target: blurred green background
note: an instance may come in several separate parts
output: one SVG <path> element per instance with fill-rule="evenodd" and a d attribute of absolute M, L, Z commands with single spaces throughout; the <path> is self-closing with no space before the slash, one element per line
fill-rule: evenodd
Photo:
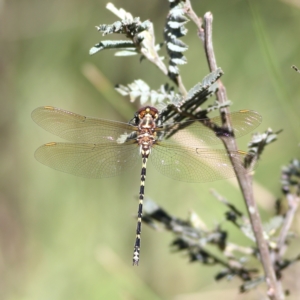
<path fill-rule="evenodd" d="M 221 267 L 206 267 L 199 264 L 189 264 L 186 257 L 181 254 L 170 254 L 169 244 L 172 236 L 163 232 L 155 232 L 145 226 L 143 228 L 140 266 L 132 268 L 131 264 L 136 222 L 133 217 L 136 213 L 140 168 L 119 177 L 99 180 L 89 180 L 58 172 L 39 164 L 33 157 L 34 150 L 43 143 L 59 140 L 36 125 L 30 118 L 31 111 L 39 106 L 52 105 L 85 115 L 128 122 L 138 106 L 119 96 L 112 88 L 116 83 L 127 84 L 140 77 L 155 89 L 168 80 L 147 60 L 140 63 L 138 57 L 116 58 L 111 50 L 92 56 L 88 55 L 89 48 L 104 38 L 95 29 L 95 25 L 113 23 L 118 18 L 105 9 L 106 1 L 55 0 L 51 1 L 26 0 L 0 0 L 0 83 L 1 93 L 0 128 L 1 132 L 0 249 L 0 299 L 32 299 L 214 299 L 220 295 L 225 299 L 263 299 L 257 290 L 246 296 L 239 296 L 237 291 L 238 281 L 216 283 L 212 278 Z M 258 111 L 264 118 L 258 130 L 263 131 L 270 127 L 274 130 L 284 129 L 277 142 L 267 147 L 255 175 L 255 195 L 265 221 L 273 212 L 273 202 L 280 194 L 279 178 L 281 167 L 295 157 L 299 157 L 299 143 L 300 75 L 290 68 L 292 64 L 300 66 L 300 0 L 226 1 L 220 0 L 191 1 L 199 17 L 210 10 L 214 17 L 213 39 L 218 64 L 224 71 L 223 81 L 227 89 L 229 99 L 234 102 L 231 110 L 250 109 Z M 173 214 L 185 218 L 189 210 L 194 209 L 208 225 L 212 226 L 223 218 L 224 210 L 209 193 L 210 187 L 215 189 L 245 211 L 239 190 L 229 180 L 203 184 L 190 184 L 174 181 L 161 175 L 149 164 L 146 188 L 146 194 Z M 195 26 L 190 21 L 187 26 L 189 33 L 183 40 L 191 47 L 185 54 L 189 63 L 180 68 L 184 83 L 189 89 L 209 72 L 202 45 L 197 36 Z M 157 41 L 162 41 L 163 28 L 168 9 L 168 1 L 118 1 L 113 2 L 143 20 L 150 19 L 154 22 Z M 300 287 L 294 279 L 300 276 L 299 264 L 285 272 L 284 285 L 292 291 L 291 299 L 299 299 Z M 236 230 L 229 226 L 231 241 L 248 243 Z M 300 242 L 295 241 L 287 255 L 296 255 Z M 240 149 L 245 149 L 249 136 L 239 140 Z M 293 229 L 299 233 L 300 224 L 296 217 Z M 94 73 L 95 68 L 102 73 Z"/>

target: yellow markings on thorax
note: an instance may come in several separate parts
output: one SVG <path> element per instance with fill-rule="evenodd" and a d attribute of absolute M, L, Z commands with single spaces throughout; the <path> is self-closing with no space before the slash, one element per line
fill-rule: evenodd
<path fill-rule="evenodd" d="M 239 110 L 240 113 L 245 113 L 249 112 L 249 110 Z"/>

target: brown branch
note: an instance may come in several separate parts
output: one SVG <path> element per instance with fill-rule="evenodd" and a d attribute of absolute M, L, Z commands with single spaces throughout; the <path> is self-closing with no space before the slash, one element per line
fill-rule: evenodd
<path fill-rule="evenodd" d="M 268 296 L 272 299 L 276 300 L 283 299 L 283 296 L 281 292 L 281 286 L 277 283 L 276 278 L 267 243 L 264 238 L 262 224 L 256 203 L 254 199 L 252 185 L 252 176 L 243 170 L 233 158 L 232 162 L 239 185 L 242 192 L 243 196 L 256 240 L 265 274 L 266 282 L 268 286 Z M 207 12 L 204 16 L 204 30 L 199 32 L 200 37 L 204 42 L 205 51 L 210 71 L 213 71 L 217 69 L 217 65 L 212 42 L 212 25 L 213 17 L 211 13 Z M 217 94 L 218 102 L 223 103 L 228 100 L 225 88 L 220 79 L 219 81 L 218 79 L 219 87 Z M 222 139 L 227 152 L 238 151 L 235 138 L 227 139 Z M 232 126 L 229 118 L 226 118 L 225 112 L 227 112 L 228 108 L 222 108 L 221 112 L 221 116 L 224 117 L 223 124 L 226 128 L 230 129 Z"/>
<path fill-rule="evenodd" d="M 197 27 L 199 32 L 202 31 L 202 24 L 203 26 L 202 20 L 203 19 L 199 18 L 192 8 L 190 1 L 191 0 L 186 0 L 185 3 L 185 12 L 188 17 L 194 22 Z"/>

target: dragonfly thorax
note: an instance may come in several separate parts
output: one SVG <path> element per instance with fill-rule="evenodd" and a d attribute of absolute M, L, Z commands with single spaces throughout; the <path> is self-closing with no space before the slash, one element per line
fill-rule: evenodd
<path fill-rule="evenodd" d="M 138 132 L 137 141 L 140 147 L 140 152 L 142 156 L 146 156 L 147 158 L 149 154 L 150 154 L 152 145 L 155 143 L 156 137 L 155 131 L 156 127 L 156 121 L 158 118 L 158 111 L 157 109 L 153 107 L 148 106 L 141 108 L 138 112 L 138 117 L 139 121 L 138 128 Z"/>

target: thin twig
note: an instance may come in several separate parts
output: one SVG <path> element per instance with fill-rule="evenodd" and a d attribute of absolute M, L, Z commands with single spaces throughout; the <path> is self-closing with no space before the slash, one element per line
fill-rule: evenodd
<path fill-rule="evenodd" d="M 216 280 L 220 280 L 224 277 L 238 276 L 243 282 L 247 282 L 253 280 L 252 275 L 258 271 L 255 269 L 249 269 L 245 267 L 241 260 L 234 256 L 233 252 L 238 251 L 244 254 L 253 254 L 253 249 L 244 247 L 227 242 L 226 239 L 227 235 L 218 227 L 211 231 L 207 229 L 201 229 L 202 225 L 200 226 L 194 222 L 199 216 L 195 217 L 193 221 L 189 218 L 188 221 L 181 219 L 170 214 L 151 200 L 147 199 L 144 214 L 143 221 L 156 230 L 161 227 L 155 225 L 157 223 L 162 224 L 166 230 L 174 233 L 176 237 L 172 244 L 175 251 L 187 251 L 191 262 L 197 261 L 207 265 L 212 265 L 219 264 L 226 268 L 219 272 L 215 277 Z M 226 260 L 213 253 L 208 245 L 216 246 L 225 254 Z"/>
<path fill-rule="evenodd" d="M 202 31 L 202 24 L 203 26 L 202 20 L 203 19 L 199 18 L 192 8 L 190 1 L 191 0 L 186 0 L 185 3 L 185 11 L 188 17 L 194 22 L 197 27 L 199 32 Z"/>
<path fill-rule="evenodd" d="M 245 201 L 252 227 L 256 240 L 257 246 L 259 250 L 268 288 L 268 296 L 272 299 L 276 300 L 283 299 L 283 296 L 277 283 L 273 266 L 269 252 L 268 246 L 263 234 L 263 229 L 257 206 L 254 200 L 252 185 L 252 179 L 250 174 L 242 171 L 235 160 L 231 160 Z M 212 23 L 213 19 L 212 14 L 209 12 L 204 15 L 204 45 L 208 63 L 209 65 L 210 71 L 217 70 L 217 65 L 213 49 L 212 38 Z M 218 79 L 219 87 L 217 94 L 218 101 L 221 103 L 228 101 L 225 88 L 220 79 L 219 81 Z M 223 139 L 224 146 L 228 152 L 237 151 L 237 146 L 234 138 L 230 139 Z M 224 118 L 224 124 L 229 130 L 231 127 L 230 120 Z M 221 110 L 221 116 L 224 116 L 224 111 L 227 108 Z"/>
<path fill-rule="evenodd" d="M 277 243 L 277 247 L 278 251 L 277 258 L 278 262 L 282 257 L 286 249 L 285 244 L 286 239 L 290 228 L 294 218 L 299 205 L 300 199 L 298 195 L 289 193 L 286 196 L 288 202 L 289 208 L 284 219 L 284 222 L 280 231 Z"/>

